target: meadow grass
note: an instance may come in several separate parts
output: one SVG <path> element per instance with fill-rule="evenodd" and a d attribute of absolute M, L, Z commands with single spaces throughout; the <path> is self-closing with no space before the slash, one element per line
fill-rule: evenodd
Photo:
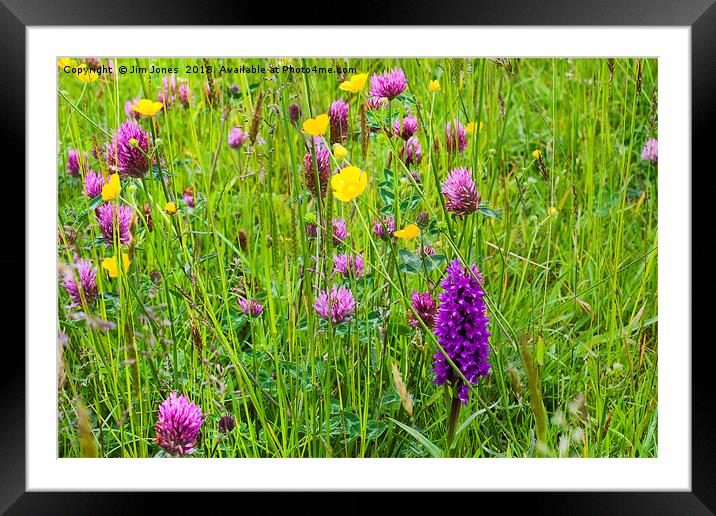
<path fill-rule="evenodd" d="M 58 456 L 151 457 L 164 455 L 154 440 L 158 406 L 173 389 L 187 396 L 206 414 L 194 457 L 656 457 L 657 451 L 657 167 L 640 157 L 643 144 L 657 132 L 656 59 L 291 59 L 292 66 L 346 66 L 367 74 L 401 66 L 409 88 L 378 115 L 368 113 L 369 132 L 362 131 L 360 108 L 369 85 L 358 95 L 339 90 L 340 75 L 327 73 L 217 73 L 219 66 L 280 66 L 290 62 L 276 59 L 114 59 L 115 73 L 85 85 L 72 75 L 58 71 L 58 259 L 61 268 L 81 257 L 99 266 L 102 259 L 128 251 L 132 265 L 116 279 L 98 271 L 99 299 L 90 305 L 71 308 L 66 289 L 59 288 Z M 134 210 L 131 244 L 105 246 L 93 212 L 99 201 L 83 195 L 82 179 L 64 173 L 68 149 L 102 149 L 126 118 L 124 102 L 140 96 L 155 100 L 164 74 L 116 74 L 118 65 L 178 67 L 177 78 L 188 81 L 191 97 L 187 107 L 179 102 L 138 123 L 152 134 L 160 158 L 143 179 L 123 179 L 120 200 Z M 425 325 L 408 326 L 411 290 L 438 294 L 448 261 L 477 264 L 483 274 L 490 321 L 491 373 L 471 388 L 470 400 L 459 412 L 452 441 L 448 437 L 452 391 L 433 382 L 432 363 L 438 341 Z M 305 142 L 301 121 L 324 112 L 339 97 L 349 102 L 347 160 L 369 174 L 368 188 L 355 200 L 344 204 L 329 194 L 323 206 L 307 192 L 303 169 Z M 454 167 L 471 168 L 484 205 L 479 212 L 460 218 L 446 212 L 440 184 Z M 417 116 L 423 155 L 415 179 L 399 157 L 399 139 L 387 137 L 381 126 L 408 110 Z M 340 281 L 352 290 L 357 305 L 352 321 L 335 324 L 320 318 L 312 307 L 318 291 Z M 345 218 L 350 235 L 341 250 L 363 253 L 367 273 L 361 278 L 331 276 L 333 248 L 330 218 Z M 416 240 L 381 240 L 373 233 L 373 220 L 392 213 L 397 229 L 415 221 L 421 211 L 430 216 Z M 479 126 L 463 153 L 445 152 L 445 123 L 455 119 Z M 247 317 L 237 304 L 237 287 L 265 307 L 260 317 Z M 226 145 L 229 130 L 236 125 L 253 134 L 239 151 Z M 215 102 L 207 100 L 207 72 L 186 73 L 186 65 L 213 67 Z M 218 419 L 226 414 L 235 417 L 236 428 L 226 435 L 218 430 Z M 193 188 L 197 206 L 190 208 L 181 196 L 185 187 Z M 429 243 L 438 254 L 421 260 L 416 249 Z M 292 102 L 303 110 L 296 126 L 287 116 Z M 305 227 L 315 219 L 319 238 L 309 238 Z M 180 208 L 175 216 L 163 211 L 170 199 Z M 103 164 L 90 155 L 88 167 L 102 171 Z M 441 89 L 431 94 L 428 83 L 438 78 Z M 151 231 L 143 205 L 151 212 Z M 543 166 L 532 154 L 539 149 Z"/>

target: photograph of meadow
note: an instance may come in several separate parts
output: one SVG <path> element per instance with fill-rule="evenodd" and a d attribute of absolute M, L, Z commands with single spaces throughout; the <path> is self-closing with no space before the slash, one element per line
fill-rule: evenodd
<path fill-rule="evenodd" d="M 658 60 L 650 58 L 137 58 L 74 56 L 57 60 L 57 453 L 59 458 L 525 458 L 529 457 L 650 458 L 658 457 L 657 276 Z"/>

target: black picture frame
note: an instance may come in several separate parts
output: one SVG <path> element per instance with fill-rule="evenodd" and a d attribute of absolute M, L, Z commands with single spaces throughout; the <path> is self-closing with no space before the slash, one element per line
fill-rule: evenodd
<path fill-rule="evenodd" d="M 560 0 L 487 2 L 483 0 L 442 2 L 439 9 L 427 0 L 401 1 L 390 5 L 374 0 L 361 0 L 361 6 L 350 14 L 351 24 L 447 25 L 660 26 L 691 27 L 692 131 L 692 164 L 701 156 L 710 176 L 714 171 L 712 153 L 716 107 L 713 94 L 716 78 L 716 5 L 713 0 L 692 0 L 675 3 L 668 0 Z M 300 20 L 294 9 L 276 9 L 268 16 L 259 3 L 126 0 L 120 3 L 107 0 L 34 1 L 0 0 L 0 92 L 3 104 L 4 123 L 0 124 L 5 157 L 11 153 L 19 157 L 18 172 L 24 164 L 25 132 L 26 93 L 25 34 L 27 26 L 98 25 L 198 25 L 295 24 Z M 716 514 L 716 449 L 713 436 L 716 421 L 711 394 L 712 363 L 708 355 L 713 339 L 698 342 L 686 333 L 681 344 L 692 352 L 692 415 L 691 492 L 509 493 L 479 493 L 481 509 L 489 496 L 503 508 L 558 514 Z M 0 378 L 0 461 L 2 472 L 0 483 L 0 512 L 10 515 L 39 514 L 126 514 L 130 511 L 170 511 L 174 505 L 180 514 L 188 496 L 182 493 L 137 496 L 124 493 L 47 493 L 25 492 L 25 350 L 15 341 L 13 346 L 6 342 L 2 360 L 6 363 Z M 312 510 L 297 493 L 269 497 L 211 493 L 202 495 L 203 511 L 212 511 L 212 506 L 228 503 L 236 510 L 241 510 L 232 497 L 242 497 L 241 505 L 259 512 L 276 513 L 281 502 Z M 320 0 L 311 2 L 310 24 L 335 23 L 335 4 Z M 352 512 L 372 510 L 373 503 L 363 502 L 361 494 L 345 494 L 337 510 Z M 12 226 L 5 229 L 5 238 L 25 243 L 24 210 L 16 209 Z M 406 512 L 411 504 L 424 501 L 415 494 L 387 497 L 380 505 L 394 504 Z M 15 171 L 14 197 L 24 200 L 37 185 L 26 184 L 25 176 Z M 24 255 L 0 258 L 7 270 L 28 272 Z M 702 195 L 710 195 L 702 187 Z"/>

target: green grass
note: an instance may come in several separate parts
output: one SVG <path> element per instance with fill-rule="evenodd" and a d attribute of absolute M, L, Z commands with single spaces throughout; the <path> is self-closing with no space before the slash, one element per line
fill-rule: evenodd
<path fill-rule="evenodd" d="M 98 263 L 121 250 L 131 255 L 131 267 L 117 279 L 98 273 L 100 298 L 90 306 L 71 308 L 65 288 L 58 287 L 59 327 L 69 340 L 60 348 L 58 456 L 151 457 L 163 454 L 153 440 L 158 406 L 174 388 L 190 398 L 207 416 L 193 457 L 531 457 L 535 456 L 652 457 L 657 456 L 657 169 L 639 156 L 645 140 L 656 135 L 656 59 L 615 59 L 612 78 L 608 59 L 352 59 L 339 62 L 368 74 L 401 65 L 409 81 L 406 94 L 392 101 L 385 114 L 396 116 L 409 109 L 421 119 L 418 135 L 423 151 L 419 184 L 411 180 L 397 154 L 388 159 L 396 140 L 371 130 L 366 157 L 362 157 L 359 106 L 370 85 L 355 95 L 340 91 L 336 74 L 308 73 L 215 74 L 220 100 L 212 109 L 203 95 L 206 73 L 186 73 L 185 66 L 206 64 L 196 59 L 114 59 L 115 66 L 136 64 L 178 67 L 177 77 L 188 81 L 192 96 L 189 108 L 179 104 L 139 123 L 147 131 L 153 119 L 162 164 L 141 180 L 122 180 L 121 202 L 131 205 L 135 214 L 132 244 L 105 248 L 93 214 L 96 203 L 82 194 L 82 180 L 65 174 L 67 149 L 102 147 L 125 118 L 124 102 L 137 96 L 155 99 L 163 74 L 118 75 L 86 85 L 60 70 L 58 100 L 58 261 L 71 264 L 75 255 Z M 492 331 L 490 374 L 471 389 L 470 402 L 460 410 L 452 446 L 447 445 L 451 391 L 433 383 L 432 356 L 437 350 L 433 333 L 407 325 L 411 290 L 439 292 L 447 260 L 476 262 L 483 273 Z M 331 102 L 342 97 L 350 102 L 348 160 L 369 174 L 368 187 L 356 201 L 343 203 L 331 197 L 321 209 L 304 187 L 302 119 L 326 112 Z M 345 248 L 364 253 L 367 276 L 347 281 L 358 305 L 352 322 L 329 326 L 312 309 L 317 289 L 341 280 L 331 276 L 332 239 L 309 240 L 304 227 L 312 215 L 322 227 L 331 216 L 345 217 L 351 237 Z M 439 183 L 457 166 L 470 167 L 488 209 L 459 219 L 445 213 Z M 374 237 L 371 224 L 381 210 L 397 215 L 396 228 L 415 221 L 417 213 L 427 210 L 431 219 L 416 240 L 387 243 Z M 485 124 L 460 155 L 445 152 L 445 123 L 453 119 Z M 263 96 L 256 144 L 233 150 L 225 143 L 231 126 L 250 129 L 260 91 Z M 234 288 L 242 284 L 265 306 L 262 316 L 248 320 L 239 307 Z M 208 59 L 210 66 L 276 65 L 277 59 Z M 416 262 L 416 248 L 429 242 L 441 257 L 433 263 Z M 406 411 L 394 382 L 393 363 L 412 401 L 413 417 Z M 226 436 L 217 431 L 218 418 L 227 413 L 236 417 L 236 429 Z M 288 120 L 288 106 L 295 101 L 304 112 L 296 128 Z M 190 210 L 181 197 L 185 187 L 193 187 L 198 205 Z M 294 59 L 293 64 L 332 66 L 336 59 Z M 180 212 L 171 218 L 162 211 L 168 198 L 176 202 Z M 542 151 L 546 180 L 531 153 Z M 143 205 L 150 207 L 153 229 L 146 227 Z M 429 80 L 440 79 L 441 91 L 430 94 Z M 90 155 L 89 166 L 96 170 L 102 165 Z M 166 188 L 157 177 L 168 176 Z"/>

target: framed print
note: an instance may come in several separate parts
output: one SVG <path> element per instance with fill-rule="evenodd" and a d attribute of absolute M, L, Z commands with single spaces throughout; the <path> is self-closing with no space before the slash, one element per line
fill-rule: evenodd
<path fill-rule="evenodd" d="M 513 501 L 531 507 L 539 498 L 559 512 L 709 513 L 715 507 L 705 351 L 691 339 L 691 156 L 708 148 L 716 7 L 696 1 L 676 12 L 656 6 L 634 21 L 631 4 L 608 7 L 584 27 L 585 13 L 549 7 L 523 28 L 512 4 L 494 11 L 488 26 L 414 26 L 237 27 L 197 9 L 172 7 L 171 26 L 137 25 L 80 3 L 74 23 L 48 3 L 45 10 L 7 2 L 4 11 L 8 143 L 26 148 L 26 350 L 6 381 L 3 504 L 9 513 L 130 511 L 124 491 L 482 491 L 529 491 Z M 464 16 L 437 14 L 445 23 L 462 24 L 476 15 L 465 5 Z M 147 507 L 166 503 L 166 494 L 147 498 Z M 152 20 L 158 6 L 146 6 L 142 20 Z"/>

